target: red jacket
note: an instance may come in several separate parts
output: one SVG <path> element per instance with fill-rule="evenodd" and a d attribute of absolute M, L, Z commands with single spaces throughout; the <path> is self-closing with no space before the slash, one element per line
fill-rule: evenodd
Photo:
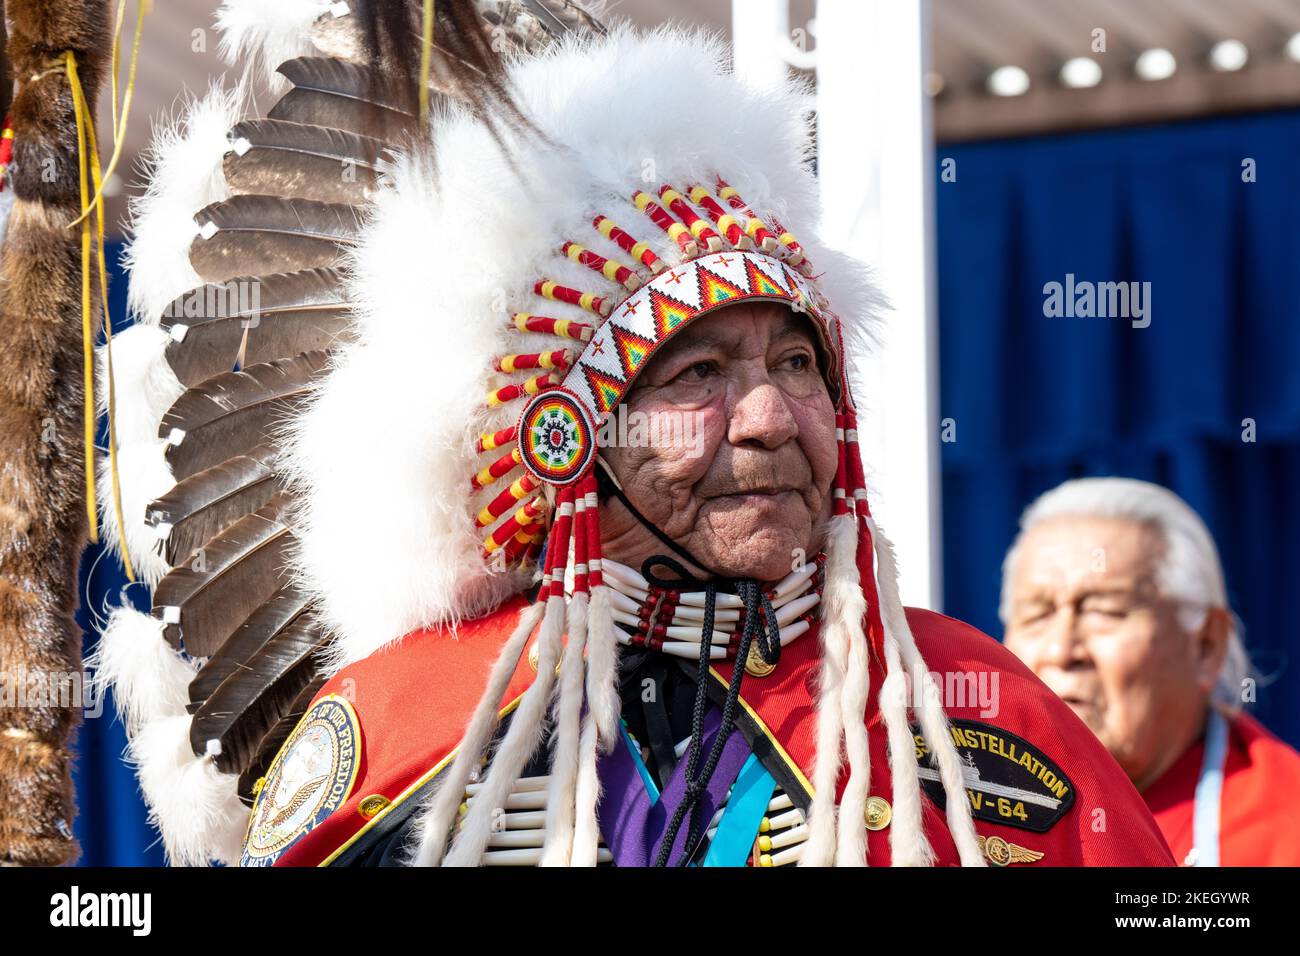
<path fill-rule="evenodd" d="M 1219 802 L 1219 857 L 1221 866 L 1300 866 L 1300 819 L 1295 812 L 1296 795 L 1300 792 L 1300 755 L 1249 715 L 1238 712 L 1228 720 L 1228 744 L 1223 763 L 1223 779 Z M 1204 736 L 1187 749 L 1169 770 L 1143 793 L 1178 863 L 1186 863 L 1193 846 L 1196 789 L 1205 758 Z"/>
<path fill-rule="evenodd" d="M 926 663 L 942 685 L 946 675 L 971 675 L 967 700 L 944 699 L 959 751 L 967 761 L 972 788 L 967 790 L 978 830 L 994 862 L 1028 865 L 1171 865 L 1173 858 L 1138 792 L 1085 725 L 1002 645 L 965 624 L 929 611 L 908 609 L 908 618 Z M 461 626 L 455 634 L 422 629 L 342 671 L 323 687 L 294 737 L 314 720 L 318 765 L 298 760 L 293 781 L 305 800 L 291 799 L 288 784 L 275 800 L 282 810 L 274 815 L 255 806 L 249 839 L 258 830 L 253 865 L 318 865 L 332 862 L 382 823 L 449 762 L 495 658 L 525 601 L 518 597 L 487 617 Z M 785 648 L 776 671 L 765 677 L 744 676 L 740 728 L 797 802 L 806 802 L 814 753 L 815 699 L 812 691 L 819 668 L 819 645 L 815 628 Z M 873 665 L 871 696 L 865 717 L 871 732 L 871 793 L 892 799 L 886 750 L 875 694 L 884 675 Z M 926 782 L 925 829 L 941 865 L 956 865 L 958 857 L 941 809 L 942 789 Z M 534 676 L 525 654 L 501 703 L 505 709 L 526 689 Z M 887 865 L 890 858 L 888 828 L 867 834 L 870 864 Z M 258 799 L 277 787 L 279 756 Z M 314 810 L 311 782 L 329 779 L 316 789 L 329 796 Z M 982 714 L 978 691 L 982 679 L 986 698 L 997 702 Z M 917 758 L 928 768 L 923 740 L 918 734 Z M 328 739 L 333 738 L 334 764 L 329 763 Z"/>

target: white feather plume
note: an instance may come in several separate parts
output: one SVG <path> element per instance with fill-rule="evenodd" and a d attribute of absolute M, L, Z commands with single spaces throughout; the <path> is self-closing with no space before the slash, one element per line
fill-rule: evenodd
<path fill-rule="evenodd" d="M 158 438 L 158 425 L 164 413 L 184 390 L 163 357 L 168 335 L 155 324 L 136 324 L 114 337 L 112 349 L 115 385 L 114 419 L 117 442 L 117 465 L 127 551 L 139 578 L 152 586 L 170 569 L 159 548 L 157 538 L 145 519 L 145 508 L 153 500 L 168 492 L 176 483 L 165 457 L 166 443 Z M 101 452 L 97 466 L 97 493 L 101 527 L 108 550 L 120 558 L 123 544 L 115 514 L 109 455 Z M 107 414 L 107 379 L 105 347 L 99 348 L 98 399 L 101 414 Z"/>
<path fill-rule="evenodd" d="M 312 53 L 316 50 L 310 38 L 312 24 L 333 5 L 332 0 L 224 0 L 214 19 L 220 33 L 219 52 L 227 64 L 234 66 L 242 60 L 261 83 L 277 93 L 285 89 L 286 81 L 276 71 L 279 65 L 287 60 Z"/>
<path fill-rule="evenodd" d="M 128 759 L 135 764 L 152 824 L 159 828 L 169 862 L 174 865 L 207 865 L 211 862 L 234 863 L 239 859 L 249 812 L 237 796 L 237 776 L 220 772 L 210 758 L 196 756 L 189 745 L 190 715 L 186 713 L 187 689 L 197 668 L 165 643 L 161 622 L 130 607 L 118 607 L 112 612 L 94 657 L 87 663 L 95 669 L 96 685 L 111 687 L 128 736 Z"/>
<path fill-rule="evenodd" d="M 222 160 L 229 147 L 226 134 L 240 120 L 244 105 L 243 86 L 225 90 L 218 81 L 202 98 L 183 101 L 178 115 L 158 122 L 144 159 L 147 187 L 144 195 L 130 200 L 131 238 L 123 254 L 123 263 L 130 275 L 128 307 L 138 323 L 156 324 L 167 305 L 179 296 L 202 283 L 189 262 L 189 246 L 197 230 L 193 216 L 207 204 L 229 198 L 222 171 Z"/>

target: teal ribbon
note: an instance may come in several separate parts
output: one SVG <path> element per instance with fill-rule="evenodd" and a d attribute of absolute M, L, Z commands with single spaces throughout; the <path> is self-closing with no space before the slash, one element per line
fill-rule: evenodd
<path fill-rule="evenodd" d="M 626 728 L 626 721 L 620 721 L 620 731 L 624 742 L 630 752 L 643 783 L 650 798 L 651 804 L 657 803 L 660 795 L 659 789 L 645 764 L 639 748 Z"/>
<path fill-rule="evenodd" d="M 706 867 L 744 866 L 776 786 L 775 780 L 752 753 L 741 770 L 734 784 L 716 833 L 710 844 L 702 865 Z"/>

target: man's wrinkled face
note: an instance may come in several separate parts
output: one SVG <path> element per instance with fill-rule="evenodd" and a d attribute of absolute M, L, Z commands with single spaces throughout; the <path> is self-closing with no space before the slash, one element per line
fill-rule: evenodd
<path fill-rule="evenodd" d="M 718 574 L 775 582 L 789 573 L 799 550 L 812 554 L 822 522 L 830 513 L 830 490 L 837 464 L 833 404 L 824 381 L 810 320 L 777 303 L 743 303 L 719 310 L 687 327 L 657 353 L 626 396 L 626 415 L 679 423 L 679 430 L 661 428 L 658 440 L 601 449 L 632 504 L 653 524 Z M 637 568 L 645 557 L 668 550 L 616 501 L 603 501 L 600 509 L 605 554 Z"/>
<path fill-rule="evenodd" d="M 1161 595 L 1157 577 L 1164 545 L 1156 529 L 1135 521 L 1094 517 L 1062 517 L 1045 521 L 1025 534 L 1013 568 L 1005 642 L 1099 737 L 1140 790 L 1155 780 L 1195 737 L 1222 654 L 1207 635 L 1186 633 L 1178 621 L 1176 603 Z"/>

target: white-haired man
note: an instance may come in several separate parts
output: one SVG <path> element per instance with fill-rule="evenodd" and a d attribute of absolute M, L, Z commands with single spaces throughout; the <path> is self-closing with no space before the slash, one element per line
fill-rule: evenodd
<path fill-rule="evenodd" d="M 1020 533 L 1005 560 L 1001 608 L 1006 644 L 1094 730 L 1142 793 L 1177 859 L 1188 865 L 1300 865 L 1300 827 L 1291 809 L 1300 776 L 1300 756 L 1240 709 L 1250 667 L 1229 605 L 1219 556 L 1208 530 L 1192 509 L 1172 492 L 1151 483 L 1121 478 L 1091 478 L 1066 482 L 1037 499 L 1023 514 Z"/>

